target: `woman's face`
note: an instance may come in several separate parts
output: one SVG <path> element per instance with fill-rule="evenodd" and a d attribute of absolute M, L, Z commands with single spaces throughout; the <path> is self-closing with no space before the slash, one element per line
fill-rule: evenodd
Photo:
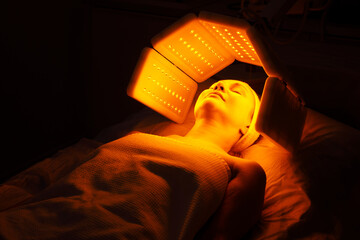
<path fill-rule="evenodd" d="M 200 95 L 195 105 L 194 111 L 196 119 L 202 119 L 210 118 L 216 120 L 222 121 L 223 124 L 231 124 L 235 127 L 239 127 L 248 126 L 251 121 L 255 106 L 255 100 L 252 91 L 248 85 L 240 81 L 232 80 L 223 80 L 213 84 L 210 88 L 203 91 Z"/>

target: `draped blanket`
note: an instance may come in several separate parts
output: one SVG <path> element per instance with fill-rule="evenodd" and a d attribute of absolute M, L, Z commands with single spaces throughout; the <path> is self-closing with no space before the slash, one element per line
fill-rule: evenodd
<path fill-rule="evenodd" d="M 170 138 L 140 133 L 135 133 L 109 143 L 102 146 L 91 153 L 87 161 L 75 169 L 69 174 L 40 193 L 24 204 L 0 213 L 0 239 L 152 239 L 193 239 L 196 233 L 219 206 L 224 195 L 230 174 L 228 166 L 222 158 L 216 154 L 195 146 Z"/>

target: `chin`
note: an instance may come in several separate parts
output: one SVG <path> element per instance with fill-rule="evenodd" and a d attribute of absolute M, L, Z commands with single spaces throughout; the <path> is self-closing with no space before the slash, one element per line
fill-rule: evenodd
<path fill-rule="evenodd" d="M 197 104 L 195 105 L 194 112 L 195 118 L 197 119 L 199 118 L 208 119 L 215 118 L 213 117 L 226 114 L 228 114 L 224 111 L 223 106 L 220 101 L 221 101 L 221 99 L 211 98 L 205 98 L 199 105 Z"/>

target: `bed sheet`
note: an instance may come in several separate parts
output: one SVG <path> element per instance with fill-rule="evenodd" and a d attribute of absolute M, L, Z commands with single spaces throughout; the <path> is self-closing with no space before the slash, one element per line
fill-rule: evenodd
<path fill-rule="evenodd" d="M 15 240 L 16 239 L 99 239 L 193 239 L 196 234 L 220 205 L 226 189 L 231 174 L 228 165 L 215 151 L 205 150 L 197 145 L 170 138 L 141 133 L 135 133 L 103 145 L 94 151 L 88 156 L 88 160 L 76 168 L 67 175 L 32 198 L 24 204 L 0 213 L 0 238 Z"/>
<path fill-rule="evenodd" d="M 0 211 L 20 205 L 56 182 L 84 162 L 89 154 L 98 147 L 102 145 L 103 143 L 90 139 L 84 138 L 74 144 L 59 151 L 51 157 L 45 159 L 11 178 L 0 186 Z"/>

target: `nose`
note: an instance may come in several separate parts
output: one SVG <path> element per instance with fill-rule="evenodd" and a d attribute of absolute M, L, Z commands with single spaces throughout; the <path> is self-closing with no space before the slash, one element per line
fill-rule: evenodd
<path fill-rule="evenodd" d="M 216 85 L 214 86 L 214 90 L 220 91 L 224 92 L 225 90 L 224 84 L 221 82 L 220 82 L 216 83 Z"/>

